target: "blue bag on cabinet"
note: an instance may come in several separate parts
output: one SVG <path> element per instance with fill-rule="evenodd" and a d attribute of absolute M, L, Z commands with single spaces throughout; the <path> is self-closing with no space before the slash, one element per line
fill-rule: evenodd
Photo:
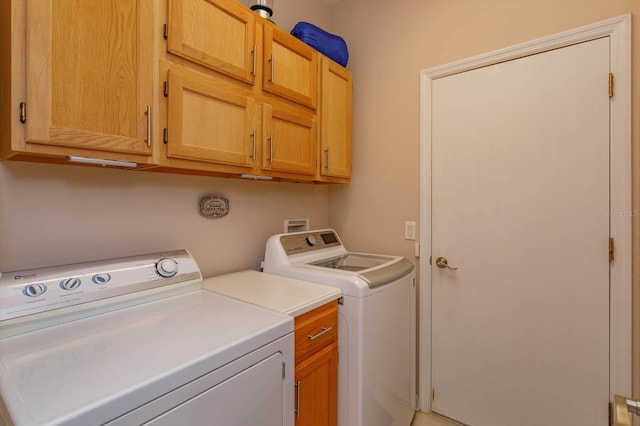
<path fill-rule="evenodd" d="M 346 43 L 342 37 L 329 33 L 314 25 L 306 22 L 300 22 L 295 25 L 291 32 L 292 35 L 309 45 L 336 62 L 343 66 L 347 64 L 349 55 Z"/>

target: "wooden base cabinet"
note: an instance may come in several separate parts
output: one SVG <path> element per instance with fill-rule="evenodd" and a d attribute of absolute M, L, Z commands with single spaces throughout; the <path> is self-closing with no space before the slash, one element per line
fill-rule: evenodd
<path fill-rule="evenodd" d="M 302 362 L 296 366 L 296 426 L 335 426 L 337 422 L 336 390 L 337 384 L 337 344 L 334 343 Z"/>
<path fill-rule="evenodd" d="M 337 372 L 338 366 L 337 319 L 337 302 L 336 300 L 295 318 L 295 355 L 296 359 L 295 376 L 296 389 L 295 406 L 296 426 L 337 426 Z"/>

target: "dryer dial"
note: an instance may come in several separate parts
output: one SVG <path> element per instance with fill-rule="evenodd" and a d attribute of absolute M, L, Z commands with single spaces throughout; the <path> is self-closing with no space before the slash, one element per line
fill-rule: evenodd
<path fill-rule="evenodd" d="M 44 284 L 31 284 L 26 286 L 22 289 L 22 293 L 26 296 L 31 297 L 36 297 L 41 295 L 45 293 L 48 287 Z"/>
<path fill-rule="evenodd" d="M 60 288 L 64 290 L 73 290 L 77 288 L 81 285 L 81 280 L 78 278 L 68 278 L 60 282 Z"/>
<path fill-rule="evenodd" d="M 309 246 L 314 246 L 317 242 L 315 236 L 311 235 L 307 237 L 306 236 L 306 241 Z"/>
<path fill-rule="evenodd" d="M 107 283 L 111 280 L 111 275 L 107 273 L 99 273 L 101 274 L 97 274 L 92 277 L 92 281 L 96 284 L 101 285 L 103 285 Z"/>
<path fill-rule="evenodd" d="M 156 269 L 159 275 L 165 278 L 169 278 L 175 276 L 178 271 L 178 265 L 177 261 L 171 258 L 163 258 L 158 261 L 156 265 Z"/>

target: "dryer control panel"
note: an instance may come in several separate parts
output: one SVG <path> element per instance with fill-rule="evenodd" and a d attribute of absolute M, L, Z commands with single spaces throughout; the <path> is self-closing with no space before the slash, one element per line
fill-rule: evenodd
<path fill-rule="evenodd" d="M 280 242 L 287 256 L 301 253 L 333 247 L 338 247 L 343 245 L 334 230 L 319 230 L 299 233 L 285 234 L 280 237 Z"/>
<path fill-rule="evenodd" d="M 141 303 L 143 298 L 152 299 L 161 297 L 163 293 L 169 291 L 173 294 L 183 291 L 193 291 L 191 284 L 199 285 L 202 279 L 201 273 L 195 260 L 185 249 L 166 252 L 51 267 L 0 273 L 0 298 L 3 302 L 0 306 L 0 337 L 6 337 L 8 325 L 15 325 L 17 321 L 32 323 L 46 315 L 50 324 L 57 322 L 52 317 L 65 315 L 71 319 L 78 319 L 79 311 L 98 306 L 115 305 L 121 306 Z M 103 312 L 109 309 L 102 308 L 97 310 Z"/>

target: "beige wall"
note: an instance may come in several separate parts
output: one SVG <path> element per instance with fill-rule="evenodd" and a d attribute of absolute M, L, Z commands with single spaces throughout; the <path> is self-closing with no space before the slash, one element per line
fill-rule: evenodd
<path fill-rule="evenodd" d="M 205 276 L 249 268 L 257 270 L 263 257 L 267 236 L 282 232 L 284 219 L 309 218 L 313 227 L 326 227 L 328 223 L 328 190 L 326 186 L 236 180 L 215 178 L 159 174 L 77 167 L 9 162 L 0 162 L 0 271 L 128 255 L 186 247 L 195 256 Z M 325 26 L 325 6 L 319 0 L 274 0 L 274 20 L 286 28 L 300 20 L 308 20 Z M 198 203 L 201 197 L 210 194 L 220 194 L 230 199 L 230 214 L 218 220 L 204 219 L 198 215 Z"/>
<path fill-rule="evenodd" d="M 350 52 L 349 67 L 354 74 L 353 183 L 347 186 L 331 187 L 329 191 L 329 223 L 350 243 L 350 249 L 397 253 L 409 257 L 413 256 L 413 244 L 403 239 L 404 220 L 418 220 L 419 213 L 419 71 L 627 13 L 633 14 L 633 133 L 634 209 L 638 209 L 639 151 L 638 115 L 640 98 L 640 81 L 637 70 L 637 60 L 640 56 L 640 34 L 637 20 L 640 15 L 640 0 L 344 0 L 329 11 L 330 30 L 343 36 L 347 41 Z M 634 217 L 634 395 L 640 398 L 640 297 L 638 273 L 639 258 L 638 241 L 638 219 Z"/>
<path fill-rule="evenodd" d="M 328 27 L 328 12 L 327 8 L 322 0 L 273 0 L 273 15 L 271 19 L 275 23 L 282 28 L 290 32 L 296 24 L 301 21 L 307 21 L 321 27 Z M 245 2 L 251 0 L 244 0 Z"/>
<path fill-rule="evenodd" d="M 326 187 L 308 185 L 160 174 L 51 165 L 6 162 L 0 164 L 0 271 L 129 255 L 181 248 L 186 248 L 194 255 L 205 276 L 246 269 L 258 269 L 263 258 L 266 239 L 272 234 L 282 232 L 284 219 L 309 218 L 313 226 L 323 227 L 327 225 L 328 209 L 326 199 Z M 230 213 L 221 219 L 207 219 L 198 215 L 199 198 L 209 194 L 222 195 L 230 200 Z"/>

